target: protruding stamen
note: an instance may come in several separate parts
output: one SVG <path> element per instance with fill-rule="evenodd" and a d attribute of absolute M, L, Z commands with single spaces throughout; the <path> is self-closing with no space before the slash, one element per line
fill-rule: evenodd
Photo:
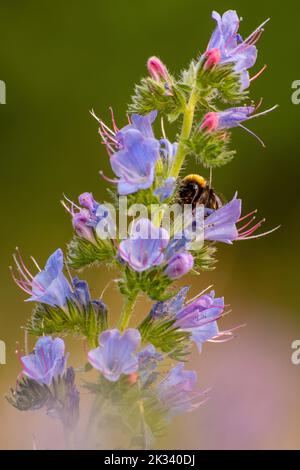
<path fill-rule="evenodd" d="M 116 179 L 112 179 L 108 177 L 104 174 L 102 170 L 100 171 L 99 172 L 100 176 L 105 180 L 109 182 L 114 184 L 118 184 L 119 182 L 120 181 Z"/>
<path fill-rule="evenodd" d="M 240 240 L 246 240 L 258 238 L 268 235 L 279 229 L 282 226 L 280 225 L 266 232 L 252 236 L 250 236 L 238 238 Z"/>
<path fill-rule="evenodd" d="M 243 125 L 241 124 L 239 124 L 239 127 L 243 128 L 246 131 L 251 135 L 257 139 L 265 149 L 266 146 L 265 143 L 264 143 L 260 137 L 259 137 L 253 132 Z"/>
<path fill-rule="evenodd" d="M 257 209 L 256 209 L 251 212 L 241 217 L 237 222 L 240 222 L 251 216 L 252 216 L 252 215 L 257 213 Z"/>
<path fill-rule="evenodd" d="M 113 126 L 115 132 L 116 134 L 119 130 L 116 124 L 114 114 L 112 107 L 109 107 L 109 109 L 111 113 L 111 115 Z"/>
<path fill-rule="evenodd" d="M 266 70 L 267 66 L 266 63 L 254 76 L 250 78 L 250 82 L 254 81 L 255 80 Z M 257 109 L 256 107 L 255 111 Z"/>
<path fill-rule="evenodd" d="M 208 287 L 204 289 L 199 293 L 191 299 L 188 300 L 185 305 L 188 305 L 196 300 L 206 292 L 214 286 L 212 285 L 208 286 Z"/>
<path fill-rule="evenodd" d="M 33 256 L 30 256 L 30 257 L 34 264 L 41 273 L 42 270 Z"/>

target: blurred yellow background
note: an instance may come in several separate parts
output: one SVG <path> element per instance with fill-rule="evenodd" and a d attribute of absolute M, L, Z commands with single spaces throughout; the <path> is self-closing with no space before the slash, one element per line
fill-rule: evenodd
<path fill-rule="evenodd" d="M 63 193 L 75 200 L 82 191 L 92 191 L 97 200 L 106 197 L 106 188 L 98 173 L 100 169 L 111 175 L 107 156 L 98 139 L 96 123 L 87 111 L 92 108 L 105 120 L 109 119 L 108 107 L 113 106 L 119 126 L 125 124 L 125 113 L 134 85 L 146 72 L 145 64 L 150 55 L 158 55 L 168 66 L 172 73 L 177 73 L 206 47 L 213 25 L 210 15 L 212 8 L 220 12 L 235 8 L 243 19 L 240 32 L 245 36 L 267 17 L 272 17 L 259 44 L 259 58 L 255 71 L 267 62 L 268 70 L 251 87 L 251 96 L 256 102 L 263 95 L 265 109 L 279 102 L 280 108 L 270 116 L 251 122 L 251 128 L 261 136 L 268 146 L 265 150 L 250 136 L 240 130 L 234 131 L 234 143 L 239 153 L 232 163 L 214 172 L 214 187 L 229 199 L 237 189 L 245 212 L 257 208 L 266 219 L 266 229 L 282 223 L 281 229 L 268 237 L 257 240 L 240 242 L 220 248 L 217 270 L 184 281 L 192 285 L 192 295 L 213 283 L 218 296 L 223 295 L 234 311 L 222 321 L 222 328 L 247 323 L 230 344 L 206 344 L 200 357 L 195 351 L 190 366 L 196 368 L 201 388 L 212 387 L 209 401 L 192 414 L 176 419 L 168 436 L 158 443 L 160 447 L 185 449 L 300 448 L 300 367 L 291 364 L 291 341 L 300 338 L 300 317 L 298 297 L 299 260 L 299 129 L 300 107 L 291 103 L 292 81 L 300 79 L 299 60 L 299 3 L 289 0 L 285 4 L 255 0 L 251 2 L 187 0 L 105 2 L 100 0 L 72 1 L 47 0 L 42 2 L 16 0 L 12 2 L 1 1 L 0 79 L 5 81 L 7 88 L 7 105 L 0 105 L 1 201 L 0 287 L 1 291 L 0 337 L 7 345 L 7 365 L 0 365 L 0 449 L 32 448 L 34 434 L 39 448 L 59 448 L 62 444 L 58 423 L 38 413 L 23 414 L 10 407 L 3 397 L 14 384 L 20 367 L 14 353 L 16 341 L 23 342 L 23 326 L 32 308 L 23 302 L 24 296 L 12 282 L 8 270 L 15 245 L 19 246 L 25 256 L 34 255 L 41 264 L 58 247 L 64 248 L 72 233 L 70 221 L 59 202 Z M 84 272 L 83 277 L 90 280 L 94 296 L 98 296 L 112 275 L 101 270 Z M 104 297 L 113 316 L 118 314 L 122 302 L 112 285 Z M 84 353 L 80 343 L 67 342 L 75 365 L 82 363 Z M 136 309 L 137 317 L 146 314 L 150 304 L 140 300 Z M 193 161 L 189 161 L 186 171 L 203 172 Z M 174 138 L 174 128 L 167 126 L 169 136 Z"/>

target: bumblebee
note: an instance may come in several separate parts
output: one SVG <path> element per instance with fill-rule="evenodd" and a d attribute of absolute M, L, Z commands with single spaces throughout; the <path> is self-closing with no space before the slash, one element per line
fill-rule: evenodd
<path fill-rule="evenodd" d="M 222 206 L 222 202 L 219 196 L 215 192 L 214 190 L 203 177 L 197 174 L 190 174 L 181 180 L 178 191 L 178 202 L 181 204 L 192 204 L 194 209 L 197 205 L 203 204 L 205 208 L 210 209 L 216 210 Z"/>

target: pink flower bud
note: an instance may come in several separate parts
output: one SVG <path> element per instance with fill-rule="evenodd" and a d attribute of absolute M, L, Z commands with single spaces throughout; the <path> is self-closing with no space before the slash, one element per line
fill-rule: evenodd
<path fill-rule="evenodd" d="M 92 227 L 88 225 L 89 220 L 90 220 L 89 212 L 87 209 L 83 209 L 78 212 L 73 214 L 73 219 L 72 221 L 74 229 L 76 233 L 79 237 L 83 238 L 92 242 L 95 241 Z"/>
<path fill-rule="evenodd" d="M 219 48 L 213 48 L 206 52 L 205 55 L 206 60 L 204 65 L 204 69 L 207 70 L 212 68 L 216 65 L 221 61 L 221 52 Z"/>
<path fill-rule="evenodd" d="M 192 255 L 190 253 L 186 252 L 181 252 L 183 253 L 179 253 L 172 256 L 165 271 L 166 275 L 170 278 L 172 279 L 176 279 L 181 277 L 189 272 L 193 267 L 194 263 L 194 259 Z"/>
<path fill-rule="evenodd" d="M 164 81 L 168 81 L 169 79 L 169 75 L 167 70 L 165 66 L 160 59 L 154 56 L 148 59 L 147 65 L 148 71 L 150 75 L 153 79 L 154 80 L 158 82 L 162 80 Z"/>
<path fill-rule="evenodd" d="M 215 131 L 218 127 L 219 123 L 219 114 L 216 112 L 210 112 L 205 115 L 201 125 L 200 128 L 204 131 L 211 132 Z"/>

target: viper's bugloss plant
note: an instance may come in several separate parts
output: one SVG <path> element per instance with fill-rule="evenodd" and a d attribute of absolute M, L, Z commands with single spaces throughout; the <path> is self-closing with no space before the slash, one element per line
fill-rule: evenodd
<path fill-rule="evenodd" d="M 231 10 L 221 15 L 213 11 L 216 26 L 206 48 L 176 79 L 158 57 L 152 57 L 147 61 L 148 75 L 137 85 L 129 107 L 128 124 L 118 129 L 113 113 L 111 128 L 92 111 L 99 125 L 99 136 L 107 151 L 112 175 L 100 175 L 110 186 L 111 202 L 97 202 L 89 191 L 80 195 L 77 204 L 66 197 L 62 203 L 70 215 L 75 235 L 68 245 L 66 257 L 60 248 L 50 256 L 43 270 L 32 257 L 36 274 L 30 272 L 18 249 L 14 256 L 15 268 L 11 268 L 14 281 L 28 296 L 25 301 L 35 302 L 35 307 L 25 327 L 27 333 L 38 338 L 32 353 L 17 352 L 23 368 L 7 400 L 14 406 L 24 411 L 44 408 L 48 414 L 62 421 L 70 448 L 105 446 L 104 436 L 123 431 L 122 443 L 113 440 L 105 445 L 147 449 L 154 446 L 155 438 L 163 434 L 173 416 L 194 410 L 206 400 L 205 393 L 198 389 L 196 372 L 189 370 L 189 355 L 195 344 L 200 353 L 205 342 L 222 342 L 232 339 L 234 328 L 221 331 L 219 323 L 226 311 L 224 299 L 219 293 L 205 289 L 192 299 L 187 299 L 189 287 L 176 287 L 177 280 L 189 273 L 196 274 L 214 268 L 217 244 L 260 237 L 275 230 L 255 234 L 265 220 L 255 222 L 255 211 L 242 216 L 242 201 L 235 195 L 229 202 L 219 199 L 212 187 L 212 169 L 228 163 L 236 154 L 230 147 L 231 130 L 239 126 L 253 133 L 244 126 L 245 121 L 264 115 L 276 107 L 257 113 L 258 106 L 248 101 L 249 84 L 266 68 L 250 77 L 249 71 L 255 64 L 257 56 L 256 44 L 268 19 L 244 40 L 238 32 L 240 22 L 236 12 Z M 93 266 L 113 267 L 119 274 L 115 283 L 125 302 L 115 325 L 102 298 L 93 299 L 87 282 L 71 272 Z M 83 366 L 77 369 L 68 368 L 63 336 L 71 336 L 86 341 L 86 356 Z M 75 383 L 75 372 L 85 377 L 81 385 L 94 396 L 87 431 L 75 434 L 79 419 L 80 385 Z M 138 298 L 143 295 L 155 302 L 144 319 L 132 315 Z M 164 118 L 179 127 L 175 143 L 170 141 L 164 133 Z M 186 180 L 184 173 L 185 162 L 196 156 L 195 173 Z M 153 129 L 159 113 L 162 124 L 160 139 L 156 137 Z M 200 167 L 209 168 L 209 182 L 197 174 Z M 124 196 L 130 207 L 127 214 L 123 206 Z M 124 229 L 124 217 L 129 226 Z M 94 376 L 88 376 L 94 368 Z"/>

